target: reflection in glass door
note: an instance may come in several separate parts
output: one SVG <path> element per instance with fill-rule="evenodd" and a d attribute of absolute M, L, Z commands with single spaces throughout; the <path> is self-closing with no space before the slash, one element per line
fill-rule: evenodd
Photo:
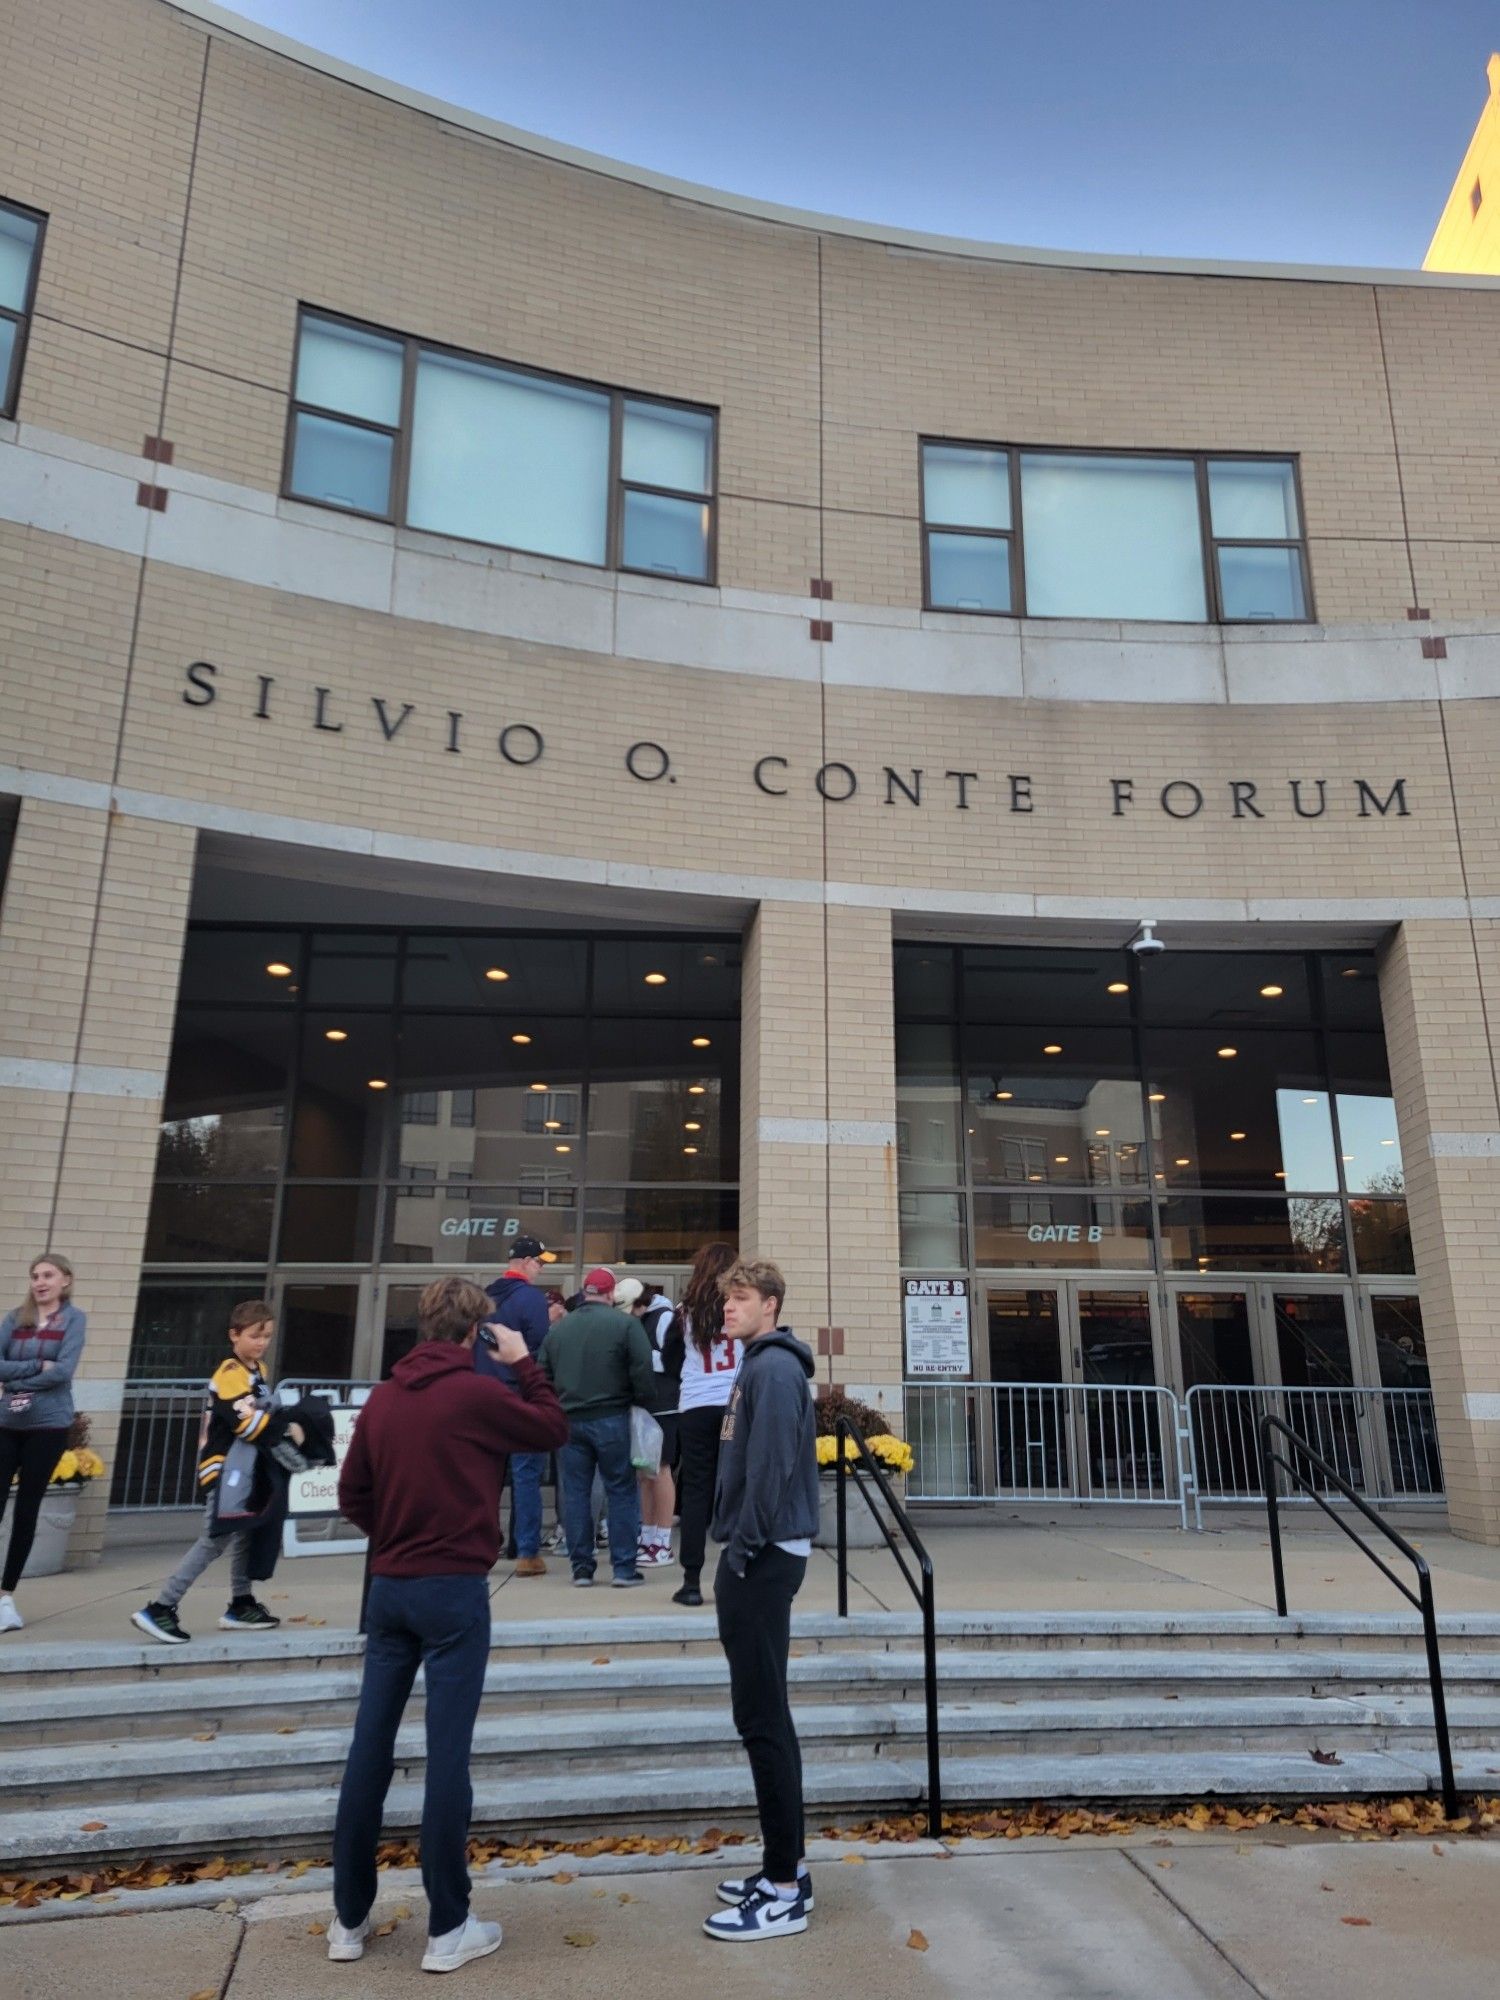
<path fill-rule="evenodd" d="M 988 1381 L 1007 1386 L 991 1391 L 974 1414 L 980 1431 L 979 1463 L 993 1469 L 993 1491 L 1026 1495 L 1068 1489 L 1071 1459 L 1067 1398 L 1056 1390 L 1065 1378 L 1061 1294 L 1059 1288 L 1042 1286 L 1022 1289 L 987 1288 Z"/>

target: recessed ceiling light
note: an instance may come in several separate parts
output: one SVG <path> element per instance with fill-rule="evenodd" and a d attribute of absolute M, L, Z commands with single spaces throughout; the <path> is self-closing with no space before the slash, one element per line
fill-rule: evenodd
<path fill-rule="evenodd" d="M 280 961 L 272 961 L 267 964 L 265 969 L 268 975 L 277 978 L 285 978 L 290 976 L 292 969 L 290 965 Z"/>
<path fill-rule="evenodd" d="M 994 1093 L 996 1101 L 1009 1101 L 1013 1099 L 1014 1093 L 1008 1090 L 1001 1090 Z"/>
<path fill-rule="evenodd" d="M 1342 970 L 1341 976 L 1345 978 L 1358 978 L 1363 976 L 1359 967 L 1347 967 Z"/>
<path fill-rule="evenodd" d="M 1032 1173 L 1027 1178 L 1032 1182 L 1040 1182 L 1044 1177 L 1039 1173 Z"/>
<path fill-rule="evenodd" d="M 693 1120 L 689 1121 L 685 1121 L 683 1129 L 690 1132 L 696 1132 L 701 1131 L 702 1126 L 700 1121 Z"/>
<path fill-rule="evenodd" d="M 1153 1176 L 1154 1180 L 1159 1181 L 1163 1181 L 1165 1177 L 1163 1172 L 1157 1171 Z"/>
<path fill-rule="evenodd" d="M 549 1087 L 545 1082 L 533 1082 L 530 1086 L 530 1091 L 542 1093 L 547 1091 Z"/>
<path fill-rule="evenodd" d="M 555 1152 L 559 1154 L 568 1154 L 571 1150 L 571 1145 L 564 1143 L 560 1143 L 555 1146 Z"/>
<path fill-rule="evenodd" d="M 368 1080 L 368 1087 L 373 1090 L 383 1090 L 389 1087 L 386 1079 L 374 1078 Z"/>
<path fill-rule="evenodd" d="M 1165 1101 L 1166 1094 L 1162 1092 L 1153 1092 L 1149 1094 L 1148 1101 L 1152 1103 L 1159 1103 Z"/>
<path fill-rule="evenodd" d="M 684 1155 L 696 1155 L 698 1148 L 694 1145 L 686 1145 L 683 1149 Z"/>
<path fill-rule="evenodd" d="M 1057 1055 L 1062 1053 L 1062 1046 L 1058 1044 L 1049 1044 L 1044 1046 L 1043 1053 L 1047 1055 Z"/>
<path fill-rule="evenodd" d="M 700 1083 L 688 1086 L 688 1094 L 697 1095 L 706 1094 L 706 1087 Z"/>
<path fill-rule="evenodd" d="M 508 971 L 499 967 L 491 967 L 486 969 L 485 976 L 487 980 L 498 983 L 507 981 L 510 976 Z"/>
<path fill-rule="evenodd" d="M 348 1038 L 347 1031 L 340 1028 L 331 1028 L 325 1031 L 325 1039 L 337 1043 L 345 1042 Z"/>
<path fill-rule="evenodd" d="M 1231 1141 L 1243 1141 L 1246 1137 L 1246 1133 L 1242 1131 L 1234 1131 L 1229 1134 Z"/>
<path fill-rule="evenodd" d="M 562 1128 L 562 1120 L 550 1120 L 544 1121 L 544 1130 L 551 1131 L 560 1131 Z"/>
<path fill-rule="evenodd" d="M 1283 1180 L 1286 1178 L 1286 1174 L 1285 1170 L 1276 1170 L 1274 1177 Z"/>
<path fill-rule="evenodd" d="M 1110 1128 L 1096 1128 L 1095 1135 L 1101 1137 L 1110 1136 Z"/>
<path fill-rule="evenodd" d="M 1189 1156 L 1176 1157 L 1174 1164 L 1179 1167 L 1184 1167 L 1191 1163 Z"/>
<path fill-rule="evenodd" d="M 1127 982 L 1111 982 L 1107 988 L 1108 993 L 1114 995 L 1125 994 L 1129 990 Z"/>
<path fill-rule="evenodd" d="M 1230 1046 L 1222 1046 L 1217 1051 L 1217 1055 L 1223 1059 L 1228 1059 L 1236 1057 L 1238 1053 L 1237 1048 Z"/>
<path fill-rule="evenodd" d="M 1054 1157 L 1054 1163 L 1059 1164 L 1065 1164 L 1069 1163 L 1069 1156 L 1065 1155 L 1059 1155 Z"/>
<path fill-rule="evenodd" d="M 1282 997 L 1284 993 L 1284 988 L 1276 984 L 1267 984 L 1260 989 L 1261 997 L 1272 998 Z"/>
<path fill-rule="evenodd" d="M 667 984 L 667 974 L 658 971 L 644 974 L 644 983 L 651 986 L 661 986 Z"/>
<path fill-rule="evenodd" d="M 521 1046 L 526 1046 L 530 1045 L 532 1038 L 529 1034 L 521 1033 L 514 1033 L 511 1037 L 512 1043 Z"/>
<path fill-rule="evenodd" d="M 705 1035 L 692 1038 L 691 1046 L 698 1049 L 707 1048 L 711 1046 L 711 1039 Z"/>

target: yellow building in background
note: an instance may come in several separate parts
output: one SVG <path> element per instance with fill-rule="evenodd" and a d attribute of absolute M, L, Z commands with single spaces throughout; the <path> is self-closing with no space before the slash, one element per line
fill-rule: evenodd
<path fill-rule="evenodd" d="M 1500 274 L 1500 54 L 1491 53 L 1487 66 L 1489 95 L 1423 261 L 1425 271 Z"/>

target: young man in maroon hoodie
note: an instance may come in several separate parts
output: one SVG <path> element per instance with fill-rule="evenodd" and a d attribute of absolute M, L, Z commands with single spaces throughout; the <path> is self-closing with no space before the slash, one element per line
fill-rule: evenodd
<path fill-rule="evenodd" d="M 426 1773 L 420 1861 L 431 1913 L 423 1970 L 449 1972 L 498 1948 L 502 1929 L 470 1916 L 466 1848 L 472 1800 L 468 1761 L 490 1644 L 488 1574 L 498 1559 L 500 1504 L 508 1453 L 560 1448 L 569 1432 L 561 1406 L 519 1331 L 485 1325 L 495 1309 L 485 1294 L 466 1280 L 447 1277 L 426 1287 L 418 1304 L 419 1342 L 372 1393 L 358 1420 L 339 1482 L 339 1509 L 369 1537 L 371 1574 L 364 1669 L 354 1734 L 341 1788 L 334 1837 L 334 1920 L 327 1931 L 329 1959 L 356 1961 L 364 1951 L 377 1884 L 376 1852 L 398 1730 L 419 1665 L 426 1676 Z M 514 1387 L 475 1372 L 473 1350 L 480 1333 L 514 1372 Z"/>

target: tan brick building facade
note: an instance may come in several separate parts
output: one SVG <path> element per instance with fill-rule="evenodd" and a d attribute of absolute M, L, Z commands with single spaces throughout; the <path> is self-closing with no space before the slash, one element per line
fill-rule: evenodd
<path fill-rule="evenodd" d="M 19 1295 L 26 1259 L 47 1243 L 75 1258 L 91 1323 L 84 1395 L 108 1457 L 122 1404 L 188 919 L 464 925 L 730 933 L 742 938 L 740 1241 L 787 1264 L 795 1323 L 820 1339 L 824 1373 L 899 1405 L 903 1372 L 893 939 L 1118 948 L 1147 916 L 1175 951 L 1376 951 L 1449 1509 L 1460 1533 L 1500 1541 L 1500 1347 L 1492 1307 L 1500 1152 L 1493 1018 L 1500 1007 L 1500 839 L 1492 777 L 1500 744 L 1500 291 L 1480 278 L 1160 265 L 999 251 L 773 211 L 572 155 L 298 52 L 211 6 L 152 0 L 18 0 L 0 87 L 0 200 L 46 217 L 14 414 L 0 423 L 0 787 L 14 833 L 0 914 L 0 1264 Z M 486 547 L 284 497 L 298 308 L 717 414 L 716 577 L 697 584 Z M 996 618 L 924 607 L 921 439 L 1168 454 L 1283 454 L 1298 465 L 1315 623 Z"/>

